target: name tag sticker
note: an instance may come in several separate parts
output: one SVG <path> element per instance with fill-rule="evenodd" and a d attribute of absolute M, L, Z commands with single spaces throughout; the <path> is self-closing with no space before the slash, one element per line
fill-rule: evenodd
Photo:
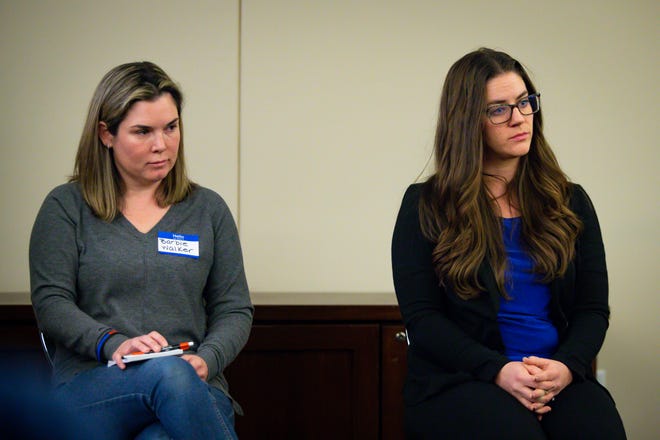
<path fill-rule="evenodd" d="M 168 232 L 158 231 L 158 253 L 198 259 L 199 257 L 199 235 L 186 235 Z"/>

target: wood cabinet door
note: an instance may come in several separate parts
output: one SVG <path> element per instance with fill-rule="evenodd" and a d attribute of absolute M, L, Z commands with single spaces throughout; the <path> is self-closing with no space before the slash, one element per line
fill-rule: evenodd
<path fill-rule="evenodd" d="M 382 362 L 381 385 L 381 440 L 404 440 L 403 419 L 403 401 L 402 392 L 407 366 L 406 360 L 407 344 L 403 325 L 382 325 Z"/>
<path fill-rule="evenodd" d="M 362 440 L 377 439 L 379 431 L 380 330 L 377 324 L 348 325 L 344 324 L 283 324 L 266 325 L 253 325 L 250 339 L 238 358 L 226 371 L 231 394 L 243 407 L 245 415 L 236 418 L 236 427 L 240 440 L 261 439 L 351 439 Z"/>

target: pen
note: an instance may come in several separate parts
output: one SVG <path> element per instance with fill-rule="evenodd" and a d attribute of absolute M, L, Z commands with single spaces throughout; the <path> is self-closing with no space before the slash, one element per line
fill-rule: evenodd
<path fill-rule="evenodd" d="M 174 350 L 177 349 L 187 350 L 191 347 L 195 345 L 193 341 L 188 341 L 190 342 L 183 342 L 179 344 L 165 346 L 161 348 L 161 352 Z M 130 353 L 130 355 L 137 355 L 148 354 L 146 353 L 138 351 Z"/>
<path fill-rule="evenodd" d="M 166 351 L 168 351 L 178 349 L 187 350 L 191 347 L 195 345 L 193 341 L 188 341 L 190 342 L 183 342 L 179 344 L 165 346 L 161 348 L 161 352 Z"/>

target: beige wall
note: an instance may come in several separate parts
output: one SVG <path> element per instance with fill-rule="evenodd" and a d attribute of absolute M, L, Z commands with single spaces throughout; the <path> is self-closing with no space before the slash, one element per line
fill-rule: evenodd
<path fill-rule="evenodd" d="M 28 291 L 27 245 L 33 220 L 46 193 L 70 175 L 86 110 L 97 83 L 110 68 L 127 61 L 150 60 L 162 66 L 183 87 L 186 99 L 184 110 L 187 157 L 191 173 L 195 179 L 222 193 L 236 214 L 238 201 L 237 134 L 238 118 L 238 2 L 197 1 L 194 8 L 182 8 L 181 2 L 139 1 L 123 0 L 110 2 L 92 1 L 26 1 L 0 0 L 0 40 L 1 68 L 0 144 L 4 153 L 0 166 L 2 214 L 0 218 L 0 230 L 5 231 L 5 249 L 0 266 L 0 291 Z"/>
<path fill-rule="evenodd" d="M 611 281 L 612 323 L 598 366 L 607 371 L 607 384 L 617 400 L 631 439 L 655 438 L 660 431 L 658 420 L 658 294 L 658 172 L 658 26 L 660 7 L 656 1 L 425 1 L 343 0 L 308 2 L 288 0 L 204 1 L 117 1 L 109 8 L 106 2 L 74 1 L 0 1 L 1 100 L 0 127 L 4 155 L 0 168 L 4 252 L 0 266 L 0 292 L 28 292 L 27 245 L 31 224 L 44 195 L 70 173 L 83 116 L 94 86 L 108 68 L 128 60 L 149 59 L 161 64 L 182 86 L 188 100 L 185 111 L 187 159 L 194 179 L 220 192 L 238 217 L 250 285 L 257 292 L 339 292 L 356 294 L 392 291 L 388 244 L 403 189 L 421 173 L 430 154 L 440 88 L 447 69 L 459 56 L 482 45 L 504 49 L 525 62 L 543 96 L 546 133 L 569 177 L 585 186 L 597 207 L 605 237 Z"/>

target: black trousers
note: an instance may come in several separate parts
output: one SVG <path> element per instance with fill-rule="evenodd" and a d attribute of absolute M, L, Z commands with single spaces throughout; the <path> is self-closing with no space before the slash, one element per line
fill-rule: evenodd
<path fill-rule="evenodd" d="M 548 405 L 553 409 L 539 422 L 535 414 L 528 410 L 512 396 L 495 384 L 474 381 L 458 385 L 432 398 L 414 406 L 406 406 L 404 420 L 407 439 L 459 440 L 504 439 L 510 440 L 521 439 L 527 440 L 544 439 L 566 440 L 575 439 L 617 440 L 626 438 L 622 420 L 609 393 L 597 383 L 586 381 L 569 385 Z"/>

